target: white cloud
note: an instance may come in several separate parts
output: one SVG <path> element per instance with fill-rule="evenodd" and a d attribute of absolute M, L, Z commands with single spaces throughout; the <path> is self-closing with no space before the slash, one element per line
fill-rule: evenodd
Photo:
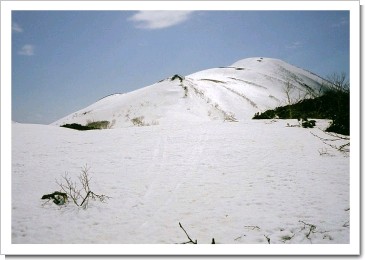
<path fill-rule="evenodd" d="M 19 33 L 23 32 L 23 28 L 18 24 L 17 23 L 13 23 L 12 26 L 12 30 Z"/>
<path fill-rule="evenodd" d="M 18 52 L 19 55 L 32 56 L 34 55 L 34 46 L 29 44 L 27 44 L 23 46 Z"/>
<path fill-rule="evenodd" d="M 135 14 L 128 19 L 136 23 L 136 28 L 149 29 L 160 29 L 169 27 L 174 26 L 183 22 L 184 22 L 190 18 L 193 11 L 140 11 Z"/>
<path fill-rule="evenodd" d="M 291 49 L 297 49 L 302 47 L 303 45 L 300 41 L 296 41 L 292 43 L 291 44 L 286 46 L 286 48 Z"/>

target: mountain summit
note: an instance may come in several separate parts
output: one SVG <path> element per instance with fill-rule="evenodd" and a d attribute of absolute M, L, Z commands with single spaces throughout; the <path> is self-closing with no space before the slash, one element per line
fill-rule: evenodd
<path fill-rule="evenodd" d="M 59 125 L 75 123 L 84 124 L 95 121 L 109 121 L 112 128 L 135 126 L 166 124 L 176 124 L 192 122 L 199 122 L 216 120 L 225 121 L 241 121 L 251 119 L 256 112 L 260 112 L 301 99 L 309 97 L 320 90 L 324 79 L 306 70 L 296 67 L 278 59 L 255 57 L 241 60 L 236 62 L 230 66 L 210 69 L 191 74 L 185 77 L 177 74 L 146 87 L 124 94 L 115 94 L 105 97 L 91 105 L 67 116 L 53 123 L 53 125 Z"/>

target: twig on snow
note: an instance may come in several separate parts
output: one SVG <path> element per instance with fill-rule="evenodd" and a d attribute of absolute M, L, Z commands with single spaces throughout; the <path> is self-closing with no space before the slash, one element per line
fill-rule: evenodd
<path fill-rule="evenodd" d="M 301 220 L 299 220 L 299 222 L 304 224 L 304 227 L 301 229 L 304 230 L 307 226 L 309 227 L 309 231 L 306 235 L 306 238 L 310 240 L 310 237 L 309 236 L 313 233 L 315 233 L 316 227 L 315 225 L 307 223 Z"/>
<path fill-rule="evenodd" d="M 186 235 L 189 240 L 188 242 L 184 242 L 181 244 L 186 244 L 190 243 L 193 244 L 197 244 L 197 240 L 195 240 L 195 242 L 192 240 L 186 231 L 183 227 L 181 223 L 179 221 L 179 224 L 180 228 L 184 231 Z"/>
<path fill-rule="evenodd" d="M 184 232 L 189 240 L 189 241 L 181 243 L 182 244 L 189 244 L 189 243 L 193 244 L 197 244 L 197 240 L 193 241 L 190 237 L 186 231 L 183 227 L 181 223 L 179 221 L 179 225 L 180 227 Z M 211 244 L 216 244 L 215 240 L 213 237 L 212 240 Z"/>
<path fill-rule="evenodd" d="M 317 135 L 312 132 L 310 132 L 311 134 L 319 139 L 325 144 L 345 154 L 348 154 L 350 151 L 350 137 L 346 136 L 342 136 L 334 133 L 326 132 L 325 133 L 326 135 L 331 137 L 332 138 L 327 138 L 321 137 Z M 329 142 L 334 142 L 336 141 L 345 141 L 347 142 L 341 145 L 335 145 L 332 143 Z"/>
<path fill-rule="evenodd" d="M 254 229 L 260 230 L 260 227 L 258 226 L 245 226 L 245 228 L 250 228 L 248 229 L 256 230 Z"/>

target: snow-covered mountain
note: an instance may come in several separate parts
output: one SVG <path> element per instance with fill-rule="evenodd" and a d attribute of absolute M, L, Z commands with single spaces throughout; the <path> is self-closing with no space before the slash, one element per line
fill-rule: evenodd
<path fill-rule="evenodd" d="M 5 233 L 11 246 L 9 254 L 42 254 L 46 248 L 37 245 L 47 244 L 46 249 L 52 254 L 79 254 L 174 254 L 178 255 L 199 254 L 262 254 L 263 247 L 256 247 L 252 244 L 272 244 L 264 249 L 266 254 L 304 255 L 309 254 L 358 254 L 358 241 L 359 219 L 356 189 L 350 193 L 350 182 L 359 180 L 356 165 L 350 165 L 350 153 L 337 149 L 350 141 L 339 138 L 332 139 L 322 130 L 328 128 L 329 120 L 317 119 L 315 128 L 286 127 L 299 125 L 297 119 L 279 120 L 250 120 L 255 113 L 287 102 L 285 87 L 291 86 L 289 93 L 294 100 L 311 90 L 316 91 L 323 81 L 320 77 L 279 60 L 264 58 L 250 58 L 235 63 L 228 67 L 210 69 L 183 77 L 177 75 L 147 87 L 125 94 L 111 95 L 48 126 L 16 123 L 12 122 L 11 149 L 11 178 L 7 175 L 11 210 L 6 211 Z M 44 195 L 61 190 L 68 182 L 76 190 L 82 189 L 80 175 L 88 171 L 90 191 L 110 197 L 103 203 L 93 199 L 85 210 L 71 199 L 63 205 L 41 199 Z M 114 121 L 113 129 L 105 131 L 77 131 L 57 126 L 66 123 L 84 123 L 101 120 Z M 286 247 L 281 244 L 332 244 L 321 248 L 315 245 L 308 247 Z M 188 242 L 187 234 L 198 243 L 197 248 L 176 244 Z M 210 243 L 214 237 L 216 244 L 226 244 L 229 248 L 201 245 Z M 142 124 L 157 124 L 153 127 L 127 127 Z M 78 244 L 71 249 L 63 247 L 69 244 Z M 225 123 L 224 120 L 236 120 L 238 123 Z"/>
<path fill-rule="evenodd" d="M 205 70 L 186 76 L 175 75 L 149 86 L 124 94 L 114 94 L 106 97 L 87 107 L 69 115 L 53 123 L 55 125 L 60 125 L 68 123 L 74 123 L 85 124 L 91 121 L 109 121 L 113 128 L 141 125 L 177 124 L 188 122 L 200 122 L 216 120 L 227 121 L 242 121 L 252 118 L 255 113 L 289 103 L 287 93 L 291 96 L 292 101 L 309 96 L 308 94 L 319 90 L 324 80 L 319 76 L 300 68 L 296 67 L 278 59 L 256 57 L 241 60 L 229 66 Z"/>

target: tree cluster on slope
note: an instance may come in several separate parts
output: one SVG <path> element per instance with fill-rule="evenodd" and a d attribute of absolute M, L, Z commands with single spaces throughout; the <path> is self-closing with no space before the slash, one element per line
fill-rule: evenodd
<path fill-rule="evenodd" d="M 111 129 L 115 122 L 115 119 L 111 124 L 109 121 L 103 120 L 105 121 L 87 121 L 89 122 L 85 125 L 83 125 L 76 123 L 60 125 L 63 127 L 78 130 L 83 131 L 87 130 L 106 129 Z"/>
<path fill-rule="evenodd" d="M 259 112 L 254 115 L 253 119 L 271 119 L 275 118 L 286 119 L 292 119 L 294 118 L 307 120 L 307 118 L 326 119 L 332 120 L 331 124 L 325 131 L 346 135 L 349 135 L 350 131 L 350 94 L 349 85 L 344 74 L 338 75 L 339 74 L 334 74 L 328 78 L 329 84 L 326 84 L 324 93 L 320 96 L 307 99 L 303 99 L 295 103 L 282 106 L 260 113 Z"/>

